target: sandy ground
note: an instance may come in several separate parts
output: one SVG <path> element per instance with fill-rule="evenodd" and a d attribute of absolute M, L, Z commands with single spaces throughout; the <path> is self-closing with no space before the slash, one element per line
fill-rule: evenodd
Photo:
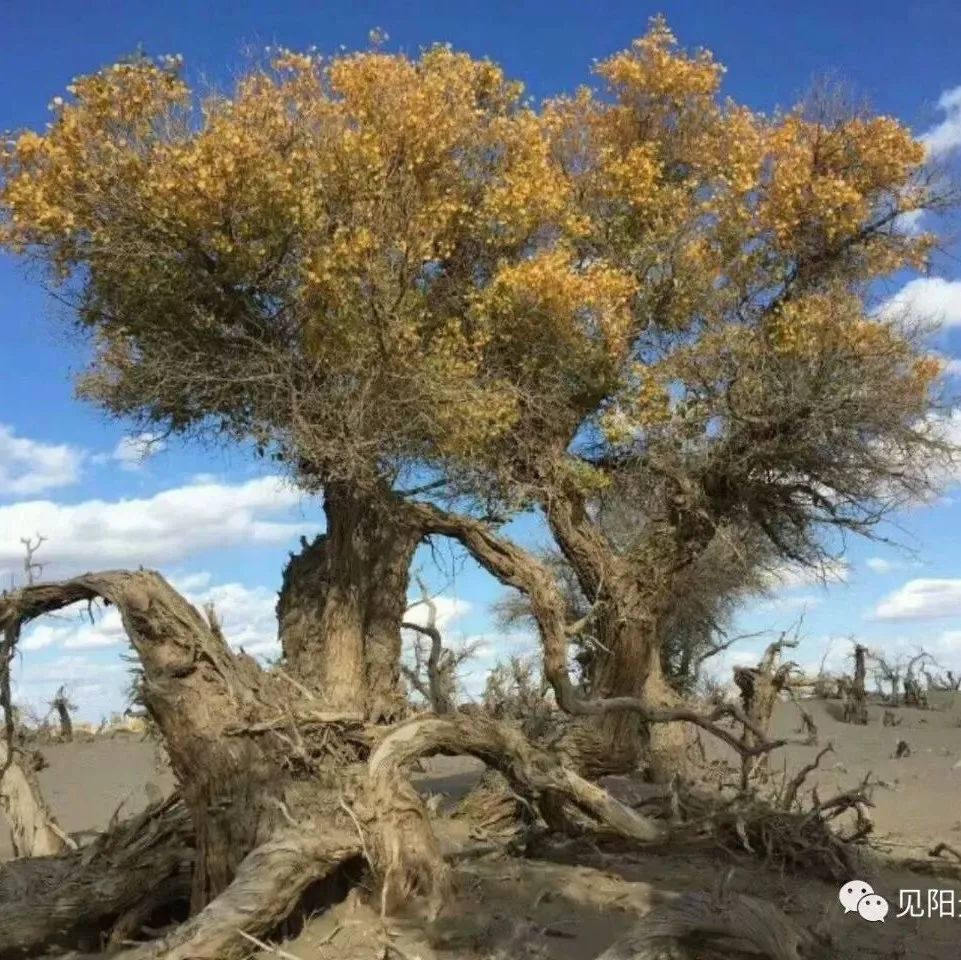
<path fill-rule="evenodd" d="M 836 958 L 956 960 L 961 957 L 961 887 L 951 888 L 958 904 L 951 917 L 898 918 L 900 890 L 917 889 L 926 903 L 929 890 L 948 889 L 946 882 L 870 865 L 865 878 L 892 904 L 886 923 L 868 923 L 855 914 L 844 915 L 834 886 L 804 877 L 782 876 L 751 859 L 710 852 L 681 854 L 657 852 L 613 856 L 582 849 L 565 864 L 497 858 L 466 863 L 457 870 L 457 900 L 447 916 L 431 925 L 415 917 L 392 919 L 386 931 L 363 899 L 354 896 L 310 921 L 284 948 L 301 959 L 371 960 L 384 954 L 385 936 L 410 960 L 541 958 L 580 960 L 596 956 L 652 906 L 680 892 L 709 889 L 733 866 L 732 888 L 770 898 L 804 924 L 831 932 Z M 820 744 L 835 746 L 809 781 L 823 797 L 855 785 L 869 770 L 878 782 L 873 813 L 877 839 L 897 854 L 922 853 L 938 840 L 961 848 L 961 697 L 943 695 L 926 711 L 901 708 L 899 727 L 882 727 L 882 706 L 872 706 L 867 728 L 840 723 L 838 702 L 805 701 L 820 733 Z M 170 774 L 158 767 L 153 746 L 134 739 L 44 747 L 49 767 L 40 774 L 41 784 L 63 827 L 72 833 L 102 829 L 121 803 L 126 816 L 145 806 L 150 793 L 172 789 Z M 476 762 L 459 758 L 435 758 L 420 781 L 423 790 L 453 798 L 468 790 L 481 770 Z M 792 735 L 799 726 L 799 714 L 792 704 L 781 704 L 774 720 L 775 735 Z M 777 755 L 791 773 L 814 756 L 815 748 L 792 746 Z M 899 738 L 910 743 L 910 757 L 892 759 Z M 10 855 L 6 836 L 0 838 L 0 861 Z"/>
<path fill-rule="evenodd" d="M 110 740 L 47 745 L 40 750 L 49 765 L 39 773 L 40 785 L 62 828 L 69 833 L 81 833 L 80 840 L 87 839 L 83 832 L 102 830 L 121 805 L 120 816 L 125 817 L 141 811 L 148 803 L 148 784 L 152 784 L 166 795 L 173 787 L 173 779 L 168 769 L 159 764 L 153 744 L 142 742 L 138 736 L 127 737 L 122 735 Z M 0 823 L 0 862 L 13 855 L 5 823 Z"/>

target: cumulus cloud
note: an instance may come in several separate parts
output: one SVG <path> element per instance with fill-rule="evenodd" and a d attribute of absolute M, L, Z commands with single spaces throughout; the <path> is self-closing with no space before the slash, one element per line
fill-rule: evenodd
<path fill-rule="evenodd" d="M 939 277 L 920 277 L 910 281 L 895 294 L 883 303 L 878 310 L 878 316 L 887 319 L 894 319 L 905 316 L 941 325 L 946 328 L 961 326 L 961 281 L 954 281 Z"/>
<path fill-rule="evenodd" d="M 48 444 L 17 436 L 10 426 L 0 424 L 0 496 L 32 496 L 45 491 L 70 485 L 79 479 L 85 455 L 82 450 L 67 444 Z"/>
<path fill-rule="evenodd" d="M 0 507 L 0 574 L 18 572 L 22 562 L 21 537 L 39 532 L 47 538 L 40 558 L 46 566 L 44 576 L 60 578 L 85 569 L 173 563 L 203 550 L 246 544 L 280 544 L 317 529 L 315 524 L 289 519 L 300 502 L 300 493 L 277 477 L 264 477 L 238 484 L 196 483 L 166 490 L 148 498 L 121 499 L 114 501 L 92 500 L 70 505 L 44 500 L 23 501 Z"/>
<path fill-rule="evenodd" d="M 961 85 L 943 92 L 939 98 L 937 107 L 944 115 L 943 119 L 919 138 L 925 146 L 928 158 L 934 160 L 943 158 L 956 151 L 961 147 Z"/>
<path fill-rule="evenodd" d="M 15 665 L 11 692 L 15 703 L 30 707 L 42 717 L 49 708 L 49 703 L 60 685 L 65 685 L 71 700 L 77 707 L 76 718 L 95 722 L 114 711 L 121 710 L 125 701 L 125 692 L 131 681 L 130 667 L 119 661 L 105 662 L 86 655 L 70 653 L 43 663 L 32 662 L 27 658 Z"/>
<path fill-rule="evenodd" d="M 961 615 L 961 579 L 937 578 L 920 578 L 909 581 L 883 599 L 877 606 L 873 613 L 873 618 L 880 620 L 924 620 Z"/>

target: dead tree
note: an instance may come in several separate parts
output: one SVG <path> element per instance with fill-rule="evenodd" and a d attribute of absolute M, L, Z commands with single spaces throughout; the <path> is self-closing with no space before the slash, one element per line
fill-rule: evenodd
<path fill-rule="evenodd" d="M 476 644 L 469 644 L 455 650 L 444 645 L 442 634 L 437 624 L 437 605 L 421 578 L 416 577 L 422 598 L 412 606 L 423 605 L 427 611 L 427 622 L 423 625 L 408 619 L 402 622 L 402 628 L 416 633 L 413 647 L 414 665 L 401 664 L 402 674 L 412 687 L 427 703 L 432 711 L 439 715 L 453 712 L 455 705 L 458 668 L 474 655 Z"/>
<path fill-rule="evenodd" d="M 781 693 L 790 690 L 792 673 L 798 666 L 793 662 L 779 662 L 783 649 L 797 647 L 798 638 L 788 639 L 785 633 L 778 640 L 768 646 L 757 667 L 734 667 L 734 680 L 740 691 L 740 696 L 744 713 L 752 722 L 752 728 L 745 728 L 743 736 L 746 744 L 752 747 L 760 738 L 766 741 L 775 705 Z M 742 786 L 746 786 L 747 781 L 754 772 L 765 767 L 767 757 L 763 754 L 757 757 L 746 757 L 742 769 Z"/>
<path fill-rule="evenodd" d="M 23 562 L 24 582 L 29 585 L 34 584 L 42 575 L 43 568 L 45 564 L 35 561 L 34 557 L 37 551 L 47 539 L 47 538 L 38 533 L 36 537 L 36 543 L 32 542 L 31 537 L 20 538 L 25 547 L 25 554 Z"/>
<path fill-rule="evenodd" d="M 925 651 L 921 650 L 910 659 L 906 666 L 903 682 L 904 692 L 904 705 L 924 709 L 929 707 L 927 695 L 917 675 L 917 670 L 924 664 L 925 660 L 933 660 L 932 656 Z"/>
<path fill-rule="evenodd" d="M 56 711 L 59 719 L 61 739 L 65 742 L 73 742 L 73 726 L 70 711 L 75 710 L 76 706 L 70 701 L 64 685 L 60 685 L 54 698 L 50 703 L 51 709 Z"/>
<path fill-rule="evenodd" d="M 862 725 L 868 724 L 866 688 L 865 690 L 867 648 L 860 644 L 856 644 L 854 648 L 854 673 L 844 704 L 843 718 L 845 722 Z"/>
<path fill-rule="evenodd" d="M 886 696 L 882 693 L 886 702 L 895 707 L 899 705 L 900 701 L 901 682 L 904 665 L 898 659 L 890 662 L 875 651 L 870 651 L 868 655 L 875 665 L 875 677 L 880 691 L 882 682 L 888 684 L 890 692 Z"/>
<path fill-rule="evenodd" d="M 947 670 L 944 674 L 938 673 L 933 675 L 927 670 L 923 671 L 927 682 L 929 690 L 949 692 L 957 692 L 961 687 L 961 676 L 955 677 L 952 670 Z"/>

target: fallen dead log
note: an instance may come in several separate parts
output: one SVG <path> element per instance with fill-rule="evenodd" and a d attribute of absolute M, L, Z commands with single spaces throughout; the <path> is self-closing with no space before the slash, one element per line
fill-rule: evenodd
<path fill-rule="evenodd" d="M 0 959 L 33 956 L 50 947 L 61 946 L 84 949 L 99 949 L 102 935 L 118 924 L 128 931 L 131 917 L 147 905 L 149 911 L 189 900 L 194 851 L 192 847 L 193 831 L 188 811 L 179 799 L 173 798 L 121 824 L 86 847 L 61 855 L 12 861 L 0 867 Z M 166 903 L 157 901 L 162 890 Z"/>
<path fill-rule="evenodd" d="M 251 937 L 256 938 L 269 932 L 291 913 L 308 887 L 358 857 L 362 849 L 358 836 L 305 822 L 300 828 L 288 830 L 253 850 L 242 862 L 231 884 L 201 911 L 163 938 L 115 955 L 115 960 L 235 960 L 251 953 Z"/>
<path fill-rule="evenodd" d="M 740 957 L 764 957 L 770 960 L 808 960 L 815 956 L 816 941 L 774 905 L 758 898 L 736 894 L 721 897 L 707 893 L 692 893 L 680 897 L 648 914 L 627 934 L 598 956 L 595 960 L 733 960 Z"/>

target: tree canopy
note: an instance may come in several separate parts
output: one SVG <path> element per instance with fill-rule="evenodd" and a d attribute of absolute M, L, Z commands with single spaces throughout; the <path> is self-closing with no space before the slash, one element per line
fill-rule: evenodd
<path fill-rule="evenodd" d="M 529 505 L 540 509 L 598 624 L 611 682 L 590 682 L 601 697 L 633 688 L 656 670 L 648 652 L 691 627 L 677 613 L 708 567 L 724 564 L 724 584 L 696 616 L 708 624 L 735 591 L 753 582 L 761 562 L 815 562 L 824 554 L 823 528 L 867 533 L 888 510 L 932 485 L 932 466 L 946 450 L 931 430 L 939 369 L 912 323 L 871 312 L 871 285 L 898 270 L 924 267 L 934 238 L 904 230 L 902 216 L 939 202 L 924 171 L 922 146 L 893 118 L 843 108 L 826 96 L 769 117 L 720 96 L 723 69 L 708 52 L 685 53 L 661 18 L 644 36 L 596 67 L 597 85 L 535 105 L 493 64 L 438 45 L 414 57 L 377 50 L 326 57 L 281 50 L 243 74 L 232 91 L 199 93 L 187 86 L 179 58 L 134 58 L 73 82 L 46 131 L 21 133 L 2 153 L 0 244 L 46 264 L 96 348 L 80 392 L 109 411 L 163 429 L 251 440 L 284 460 L 301 483 L 326 490 L 330 535 L 322 542 L 329 586 L 332 555 L 357 543 L 358 524 L 335 521 L 331 490 L 372 491 L 398 516 L 406 496 L 390 489 L 402 473 L 428 477 L 502 517 Z M 457 536 L 494 575 L 531 595 L 545 579 L 537 558 L 501 550 L 469 517 L 420 511 L 404 528 L 392 567 L 401 594 L 415 538 L 435 532 Z M 355 582 L 357 564 L 345 563 L 340 578 L 378 607 L 385 576 Z M 390 525 L 381 512 L 367 521 L 368 559 L 385 553 L 373 543 Z M 656 644 L 620 636 L 625 624 L 660 637 Z M 394 636 L 401 595 L 381 635 Z M 368 615 L 356 615 L 356 635 L 371 634 Z M 555 639 L 554 677 L 567 661 Z"/>
<path fill-rule="evenodd" d="M 606 91 L 584 89 L 534 108 L 494 64 L 435 46 L 414 59 L 376 50 L 327 58 L 282 50 L 241 77 L 232 93 L 196 94 L 183 79 L 180 58 L 136 58 L 74 81 L 45 133 L 23 132 L 3 153 L 3 245 L 41 259 L 73 295 L 98 350 L 81 391 L 109 409 L 177 430 L 209 427 L 274 445 L 324 478 L 360 476 L 413 463 L 505 470 L 524 483 L 576 440 L 588 440 L 609 456 L 709 442 L 713 446 L 763 445 L 785 473 L 802 470 L 809 448 L 842 438 L 798 433 L 787 450 L 775 427 L 811 406 L 812 386 L 855 389 L 857 396 L 837 397 L 836 427 L 867 438 L 924 415 L 936 366 L 893 326 L 866 315 L 863 290 L 874 278 L 924 261 L 931 239 L 898 231 L 896 215 L 922 207 L 931 199 L 918 175 L 923 151 L 902 126 L 887 116 L 812 117 L 799 110 L 768 118 L 718 97 L 723 70 L 708 53 L 685 54 L 660 19 L 644 38 L 596 67 Z M 844 487 L 847 462 L 827 481 Z"/>

